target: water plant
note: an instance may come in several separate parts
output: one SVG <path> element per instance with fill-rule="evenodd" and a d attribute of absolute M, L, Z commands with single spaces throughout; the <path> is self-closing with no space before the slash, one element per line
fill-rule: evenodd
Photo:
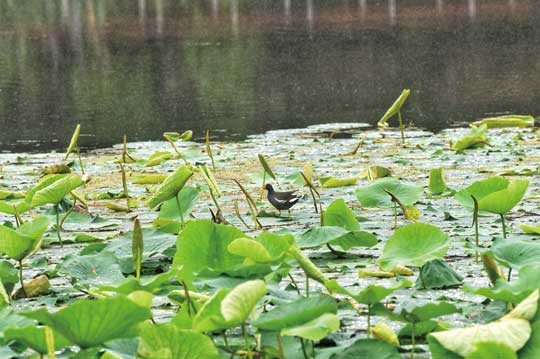
<path fill-rule="evenodd" d="M 388 126 L 388 120 L 397 114 L 398 115 L 400 132 L 401 132 L 401 140 L 402 146 L 405 145 L 404 126 L 403 120 L 402 118 L 401 109 L 410 94 L 410 89 L 404 89 L 400 95 L 395 101 L 392 105 L 381 118 L 378 122 L 378 126 L 384 128 Z"/>
<path fill-rule="evenodd" d="M 67 159 L 74 150 L 77 155 L 82 174 L 84 174 L 85 173 L 83 164 L 78 143 L 79 136 L 80 134 L 81 128 L 80 124 L 77 124 L 76 128 L 73 134 L 71 139 L 67 150 L 65 155 L 64 160 L 68 160 Z"/>

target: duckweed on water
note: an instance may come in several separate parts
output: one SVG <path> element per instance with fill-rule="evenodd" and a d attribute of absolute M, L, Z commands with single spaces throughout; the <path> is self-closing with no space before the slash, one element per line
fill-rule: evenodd
<path fill-rule="evenodd" d="M 78 127 L 67 154 L 0 154 L 0 250 L 5 257 L 0 261 L 0 354 L 1 358 L 39 356 L 70 358 L 363 358 L 488 358 L 494 352 L 506 358 L 533 359 L 540 357 L 539 271 L 540 255 L 538 220 L 540 141 L 529 117 L 509 116 L 479 122 L 470 134 L 466 129 L 451 129 L 436 134 L 414 129 L 406 129 L 407 144 L 399 131 L 386 128 L 374 130 L 358 124 L 323 125 L 299 130 L 274 131 L 236 143 L 212 143 L 209 131 L 204 144 L 190 142 L 191 131 L 166 133 L 164 142 L 127 143 L 117 148 L 90 151 L 76 162 L 65 162 L 71 152 L 78 152 L 77 139 L 82 129 Z M 259 194 L 269 180 L 278 189 L 299 189 L 304 198 L 292 208 L 292 216 L 280 216 Z M 399 102 L 383 122 L 399 112 Z"/>

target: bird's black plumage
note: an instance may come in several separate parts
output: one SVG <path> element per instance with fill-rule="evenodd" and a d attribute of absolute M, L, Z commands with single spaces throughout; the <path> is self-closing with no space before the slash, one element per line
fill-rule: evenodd
<path fill-rule="evenodd" d="M 297 191 L 285 191 L 281 192 L 275 191 L 271 184 L 266 184 L 265 188 L 268 192 L 268 197 L 267 195 L 268 200 L 274 207 L 280 211 L 283 210 L 288 210 L 298 202 L 301 197 L 296 194 Z"/>

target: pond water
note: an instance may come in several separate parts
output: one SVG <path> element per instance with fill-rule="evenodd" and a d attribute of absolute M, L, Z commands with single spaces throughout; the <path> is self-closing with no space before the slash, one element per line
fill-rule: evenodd
<path fill-rule="evenodd" d="M 76 124 L 82 123 L 81 144 L 86 147 L 103 147 L 120 142 L 124 132 L 130 141 L 159 139 L 164 131 L 194 130 L 196 137 L 201 138 L 206 127 L 219 139 L 235 139 L 277 128 L 303 127 L 311 124 L 333 122 L 362 122 L 375 123 L 404 87 L 413 90 L 404 112 L 406 120 L 433 131 L 494 114 L 517 113 L 538 115 L 540 108 L 538 84 L 540 69 L 540 8 L 535 0 L 380 0 L 272 0 L 200 0 L 120 0 L 110 1 L 30 0 L 26 1 L 6 0 L 0 3 L 0 150 L 35 151 L 64 148 Z"/>

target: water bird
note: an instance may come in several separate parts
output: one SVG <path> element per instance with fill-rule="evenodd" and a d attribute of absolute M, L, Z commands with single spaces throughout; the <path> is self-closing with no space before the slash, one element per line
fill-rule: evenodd
<path fill-rule="evenodd" d="M 302 197 L 297 195 L 296 190 L 292 191 L 285 191 L 281 192 L 275 191 L 271 184 L 266 184 L 265 188 L 268 192 L 268 197 L 267 195 L 268 200 L 272 205 L 274 207 L 281 213 L 281 210 L 288 210 L 290 215 L 290 208 L 296 204 L 300 199 Z"/>

